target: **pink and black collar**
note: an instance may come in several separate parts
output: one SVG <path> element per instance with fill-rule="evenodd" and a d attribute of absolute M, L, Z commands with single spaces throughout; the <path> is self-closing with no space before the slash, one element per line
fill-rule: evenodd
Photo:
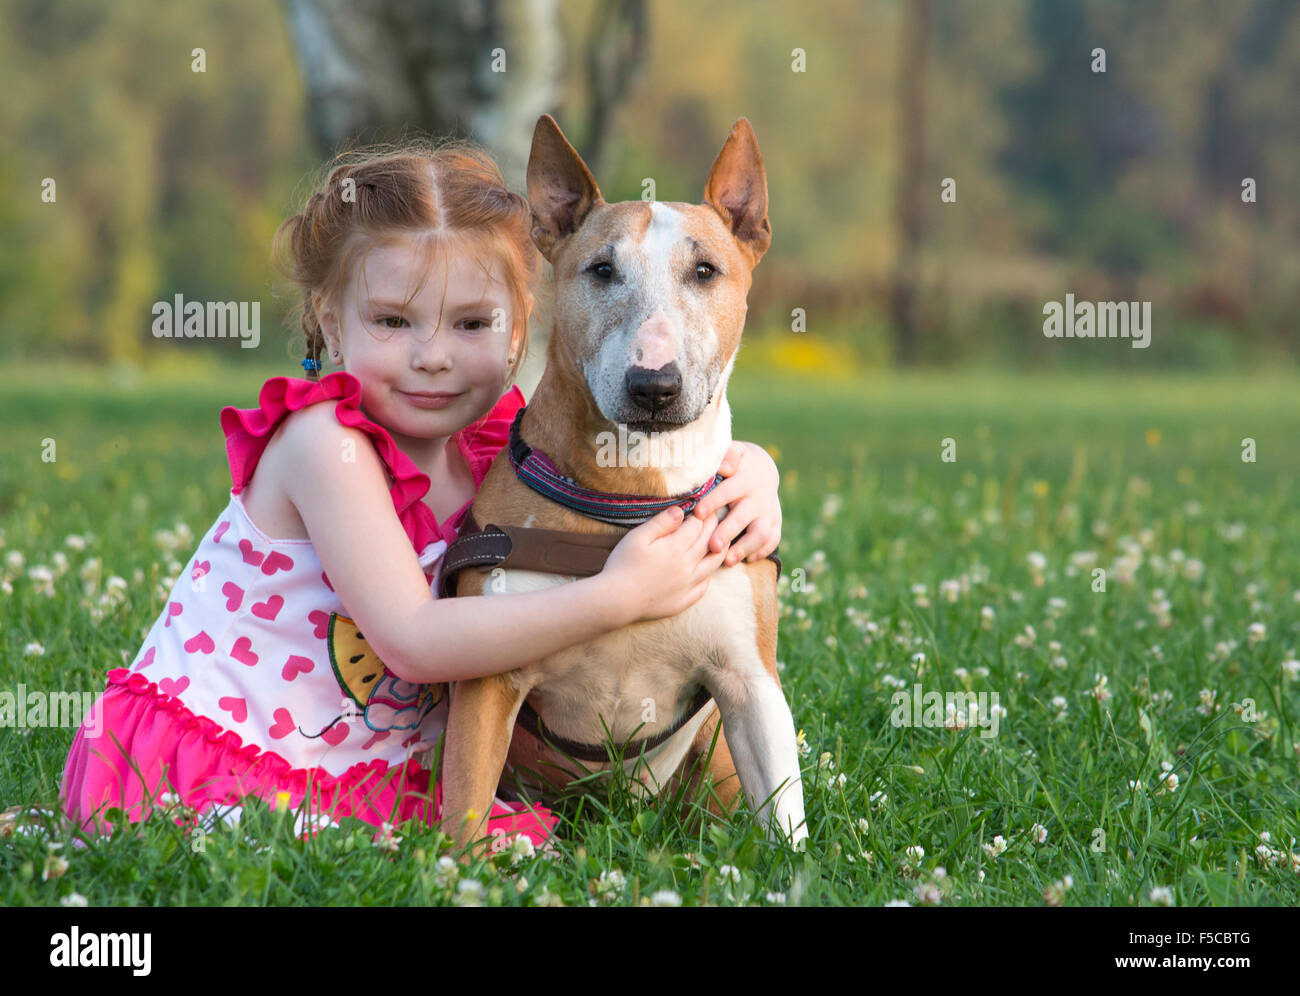
<path fill-rule="evenodd" d="M 676 505 L 682 507 L 684 515 L 689 515 L 699 501 L 724 478 L 720 473 L 688 493 L 665 497 L 609 493 L 583 487 L 561 473 L 545 453 L 526 444 L 520 436 L 520 424 L 527 405 L 519 408 L 509 429 L 509 455 L 512 466 L 518 478 L 548 499 L 589 517 L 611 524 L 628 528 L 644 523 L 666 508 Z"/>

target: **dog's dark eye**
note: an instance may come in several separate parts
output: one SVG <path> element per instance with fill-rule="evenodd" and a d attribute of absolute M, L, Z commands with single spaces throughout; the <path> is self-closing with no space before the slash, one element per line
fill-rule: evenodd
<path fill-rule="evenodd" d="M 592 264 L 587 271 L 592 273 L 599 279 L 603 281 L 608 281 L 612 279 L 613 273 L 613 268 L 612 263 L 606 261 L 603 261 Z"/>
<path fill-rule="evenodd" d="M 706 282 L 716 275 L 717 271 L 711 264 L 705 263 L 700 263 L 696 265 L 695 272 L 697 279 L 701 282 Z"/>

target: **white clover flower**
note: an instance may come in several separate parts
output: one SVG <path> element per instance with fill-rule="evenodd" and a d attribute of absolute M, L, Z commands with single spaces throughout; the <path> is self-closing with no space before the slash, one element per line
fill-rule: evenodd
<path fill-rule="evenodd" d="M 458 881 L 455 900 L 457 906 L 470 907 L 481 906 L 485 890 L 483 884 L 474 879 L 467 879 Z"/>
<path fill-rule="evenodd" d="M 1065 894 L 1073 885 L 1072 876 L 1066 875 L 1063 880 L 1059 880 L 1048 886 L 1044 891 L 1044 903 L 1051 907 L 1058 907 L 1062 904 Z"/>
<path fill-rule="evenodd" d="M 1107 676 L 1100 673 L 1095 673 L 1095 680 L 1096 683 L 1090 694 L 1099 702 L 1106 702 L 1112 695 L 1106 687 L 1108 680 Z"/>
<path fill-rule="evenodd" d="M 869 833 L 869 821 L 864 818 L 858 818 L 857 824 L 860 831 L 864 834 Z"/>
<path fill-rule="evenodd" d="M 1287 659 L 1281 663 L 1281 667 L 1287 676 L 1289 680 L 1297 680 L 1300 676 L 1300 660 L 1296 659 L 1294 650 L 1288 652 Z"/>
<path fill-rule="evenodd" d="M 1033 571 L 1040 574 L 1047 568 L 1047 559 L 1045 555 L 1038 551 L 1032 551 L 1026 555 L 1026 559 Z"/>
<path fill-rule="evenodd" d="M 1195 708 L 1198 713 L 1206 716 L 1210 716 L 1219 711 L 1221 706 L 1216 700 L 1218 691 L 1204 688 L 1199 691 L 1200 704 Z"/>
<path fill-rule="evenodd" d="M 24 657 L 39 656 L 43 656 L 46 650 L 41 643 L 37 641 L 33 641 L 25 644 L 24 653 Z"/>
<path fill-rule="evenodd" d="M 1068 702 L 1064 697 L 1057 695 L 1052 698 L 1050 704 L 1059 714 L 1064 714 L 1068 708 Z"/>
<path fill-rule="evenodd" d="M 910 864 L 918 864 L 925 856 L 925 851 L 923 847 L 919 845 L 913 845 L 905 848 L 905 856 Z"/>
<path fill-rule="evenodd" d="M 51 853 L 46 859 L 42 874 L 42 881 L 47 881 L 52 878 L 60 878 L 67 872 L 70 866 L 68 860 L 55 854 Z"/>
<path fill-rule="evenodd" d="M 964 683 L 969 680 L 969 671 L 964 667 L 956 667 L 953 671 L 954 676 Z"/>
<path fill-rule="evenodd" d="M 911 903 L 902 899 L 893 899 L 895 900 L 890 900 L 883 904 L 885 908 L 892 907 L 911 907 Z"/>
<path fill-rule="evenodd" d="M 811 752 L 811 747 L 806 741 L 805 734 L 802 729 L 798 731 L 796 741 L 797 750 L 800 757 L 807 757 Z"/>
<path fill-rule="evenodd" d="M 739 869 L 734 866 L 724 864 L 718 868 L 718 873 L 721 878 L 730 880 L 732 884 L 739 884 L 741 877 Z"/>
<path fill-rule="evenodd" d="M 1170 907 L 1174 905 L 1174 897 L 1172 888 L 1168 887 L 1160 886 L 1151 888 L 1149 895 L 1149 901 L 1155 904 Z"/>
<path fill-rule="evenodd" d="M 551 892 L 548 887 L 544 887 L 532 898 L 533 905 L 537 907 L 562 907 L 564 904 L 562 898 L 556 894 Z"/>
<path fill-rule="evenodd" d="M 941 902 L 942 894 L 937 885 L 933 882 L 918 882 L 914 889 L 917 900 L 924 905 L 937 905 Z"/>
<path fill-rule="evenodd" d="M 983 848 L 987 856 L 992 859 L 996 858 L 1006 851 L 1007 847 L 1007 843 L 1005 839 L 1002 835 L 995 835 L 992 842 L 984 844 Z"/>
<path fill-rule="evenodd" d="M 828 771 L 833 770 L 835 766 L 831 752 L 822 752 L 819 757 L 818 764 L 819 769 Z"/>
<path fill-rule="evenodd" d="M 86 542 L 85 538 L 79 535 L 74 534 L 65 537 L 65 545 L 74 550 L 79 552 L 86 550 Z"/>
<path fill-rule="evenodd" d="M 440 888 L 446 888 L 457 881 L 459 877 L 459 866 L 457 862 L 448 856 L 442 856 L 437 860 L 433 876 L 435 884 Z"/>
<path fill-rule="evenodd" d="M 25 558 L 22 552 L 15 550 L 6 553 L 5 563 L 8 569 L 16 571 L 22 569 L 25 564 Z"/>
<path fill-rule="evenodd" d="M 680 907 L 682 904 L 682 898 L 677 892 L 670 890 L 658 890 L 651 895 L 650 905 L 653 907 Z"/>
<path fill-rule="evenodd" d="M 1257 644 L 1266 638 L 1266 628 L 1264 624 L 1260 622 L 1253 622 L 1248 628 L 1247 643 L 1252 646 Z"/>
<path fill-rule="evenodd" d="M 958 730 L 965 729 L 969 724 L 969 712 L 963 713 L 958 710 L 953 702 L 946 703 L 946 714 L 944 724 L 945 728 L 951 730 Z"/>
<path fill-rule="evenodd" d="M 403 838 L 393 834 L 394 824 L 383 822 L 379 833 L 377 833 L 372 844 L 379 849 L 393 853 L 398 852 L 400 843 Z M 303 814 L 300 812 L 298 821 L 301 826 Z M 326 823 L 328 826 L 329 820 L 326 816 Z"/>
<path fill-rule="evenodd" d="M 532 841 L 527 835 L 520 833 L 512 838 L 509 849 L 512 865 L 534 857 L 536 852 Z"/>
<path fill-rule="evenodd" d="M 620 869 L 616 868 L 608 871 L 602 871 L 596 885 L 596 892 L 599 899 L 606 901 L 611 901 L 619 896 L 625 888 L 626 880 Z"/>
<path fill-rule="evenodd" d="M 78 907 L 83 908 L 88 906 L 87 898 L 79 893 L 75 892 L 60 898 L 60 904 L 65 907 Z"/>
<path fill-rule="evenodd" d="M 1044 843 L 1048 835 L 1047 829 L 1039 823 L 1034 823 L 1031 828 L 1030 835 L 1034 842 L 1040 844 Z"/>
<path fill-rule="evenodd" d="M 939 586 L 939 593 L 948 603 L 957 603 L 961 590 L 960 581 L 948 579 L 941 582 Z"/>
<path fill-rule="evenodd" d="M 776 905 L 784 905 L 786 901 L 786 894 L 783 892 L 766 891 L 765 898 L 768 903 Z"/>
<path fill-rule="evenodd" d="M 1018 646 L 1028 649 L 1034 646 L 1036 638 L 1036 633 L 1032 625 L 1026 625 L 1023 633 L 1016 636 L 1014 641 Z"/>
<path fill-rule="evenodd" d="M 995 610 L 990 606 L 986 605 L 981 608 L 981 625 L 984 630 L 992 630 L 992 625 L 996 617 Z"/>

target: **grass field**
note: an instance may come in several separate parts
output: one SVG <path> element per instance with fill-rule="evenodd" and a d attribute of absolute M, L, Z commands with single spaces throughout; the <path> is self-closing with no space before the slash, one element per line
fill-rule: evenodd
<path fill-rule="evenodd" d="M 217 829 L 196 844 L 164 817 L 80 849 L 58 824 L 0 827 L 0 904 L 425 904 L 835 904 L 1294 905 L 1300 902 L 1300 501 L 1300 382 L 1287 379 L 1022 379 L 966 375 L 812 381 L 747 373 L 742 364 L 729 392 L 737 437 L 768 444 L 783 471 L 782 683 L 808 748 L 803 761 L 810 841 L 803 855 L 770 846 L 744 815 L 688 833 L 679 801 L 639 806 L 621 786 L 563 804 L 557 853 L 518 860 L 506 854 L 450 872 L 436 862 L 448 846 L 436 831 L 408 825 L 390 847 L 375 847 L 373 828 L 355 821 L 300 841 L 286 816 L 250 805 L 240 829 Z M 0 404 L 0 508 L 5 580 L 0 598 L 0 694 L 18 685 L 99 692 L 105 672 L 135 653 L 163 603 L 159 585 L 175 574 L 227 499 L 229 482 L 217 413 L 224 403 L 250 407 L 265 373 L 119 387 L 109 377 L 17 376 Z M 1 729 L 0 807 L 52 808 L 73 729 Z M 922 691 L 989 693 L 980 712 L 922 713 L 923 725 L 900 725 L 894 695 Z"/>

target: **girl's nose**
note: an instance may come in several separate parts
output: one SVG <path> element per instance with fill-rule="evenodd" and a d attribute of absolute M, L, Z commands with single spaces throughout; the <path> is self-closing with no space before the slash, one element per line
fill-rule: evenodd
<path fill-rule="evenodd" d="M 449 355 L 450 337 L 443 334 L 444 330 L 440 328 L 434 330 L 427 340 L 422 342 L 413 337 L 411 345 L 413 366 L 437 369 L 450 366 L 451 356 Z"/>

